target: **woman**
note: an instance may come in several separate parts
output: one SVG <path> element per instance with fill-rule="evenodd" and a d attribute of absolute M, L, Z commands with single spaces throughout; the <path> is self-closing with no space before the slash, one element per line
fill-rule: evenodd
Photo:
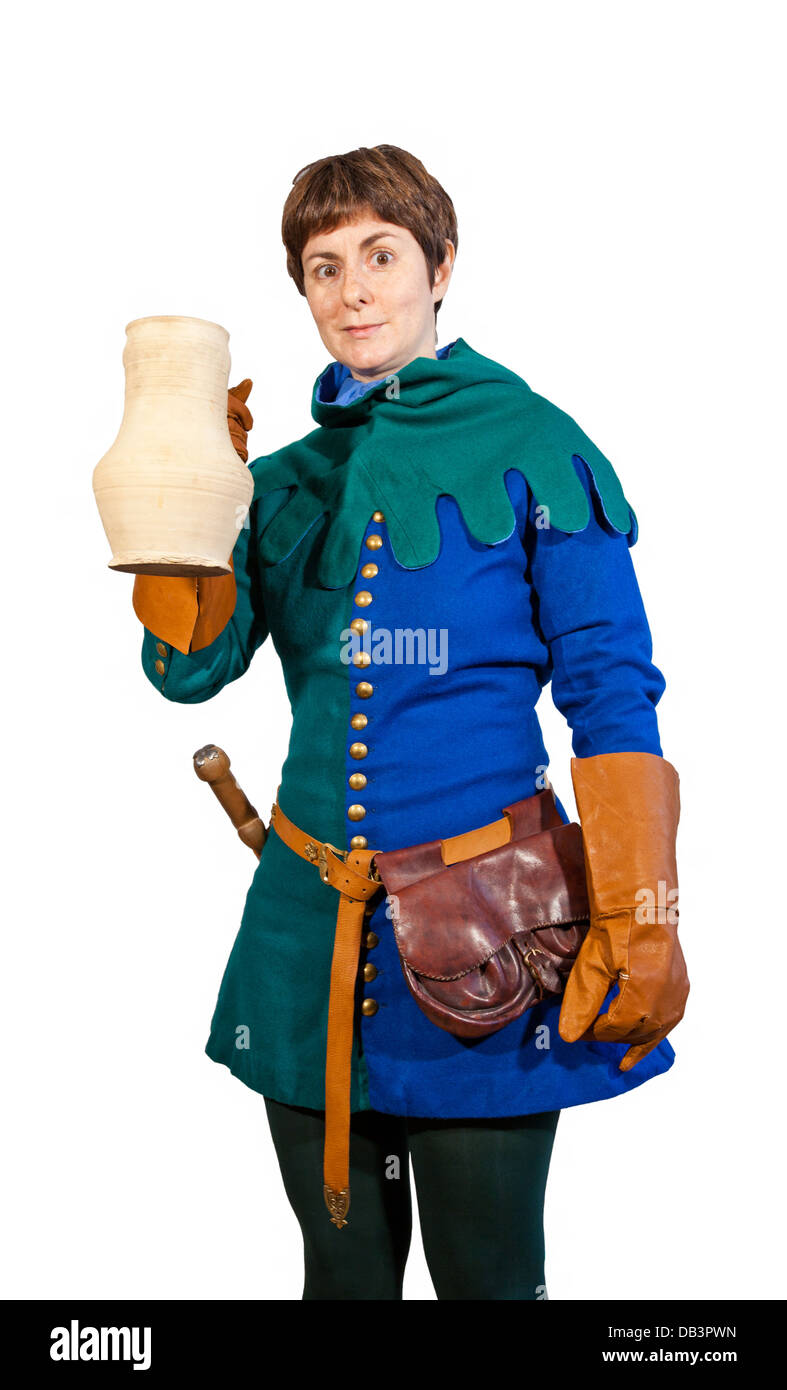
<path fill-rule="evenodd" d="M 451 277 L 458 241 L 453 204 L 439 184 L 408 152 L 386 145 L 316 161 L 297 175 L 282 216 L 288 267 L 333 360 L 315 382 L 311 411 L 317 427 L 298 442 L 250 463 L 256 490 L 233 551 L 233 574 L 210 580 L 135 578 L 134 606 L 144 625 L 142 668 L 165 699 L 206 701 L 243 673 L 269 633 L 282 661 L 294 722 L 271 825 L 219 992 L 206 1052 L 264 1097 L 283 1180 L 305 1238 L 305 1299 L 400 1299 L 411 1230 L 410 1156 L 417 1190 L 425 1253 L 438 1298 L 544 1299 L 543 1199 L 559 1109 L 620 1094 L 669 1069 L 675 1055 L 665 1036 L 682 1015 L 689 983 L 675 929 L 677 774 L 661 755 L 655 707 L 664 689 L 629 554 L 637 526 L 611 465 L 571 419 L 461 337 L 436 351 L 435 319 Z M 434 1026 L 411 997 L 401 970 L 384 894 L 354 903 L 334 891 L 348 864 L 365 873 L 372 852 L 458 835 L 500 818 L 502 808 L 543 789 L 548 760 L 533 707 L 551 676 L 553 698 L 573 730 L 574 775 L 591 895 L 591 924 L 562 999 L 550 996 L 496 1033 L 468 1041 Z M 229 394 L 229 427 L 245 461 L 250 381 Z M 670 911 L 642 915 L 642 892 L 670 894 Z M 349 1126 L 349 1170 L 342 1169 L 342 1116 Z M 348 649 L 351 634 L 364 634 L 366 650 Z"/>

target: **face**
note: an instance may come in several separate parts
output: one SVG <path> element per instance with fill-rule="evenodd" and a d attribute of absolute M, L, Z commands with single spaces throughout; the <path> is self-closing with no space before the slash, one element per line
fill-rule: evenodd
<path fill-rule="evenodd" d="M 456 250 L 448 241 L 446 257 L 430 285 L 427 262 L 421 247 L 408 229 L 381 220 L 370 208 L 359 219 L 311 237 L 302 250 L 305 294 L 323 343 L 330 354 L 360 380 L 371 380 L 394 373 L 418 356 L 436 357 L 434 303 L 445 296 Z"/>

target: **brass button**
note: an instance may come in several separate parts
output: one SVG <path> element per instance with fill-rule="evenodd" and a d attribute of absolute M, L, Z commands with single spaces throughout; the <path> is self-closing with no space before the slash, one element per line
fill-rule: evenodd
<path fill-rule="evenodd" d="M 367 777 L 362 773 L 358 772 L 350 775 L 348 779 L 348 785 L 354 790 L 360 790 L 367 785 Z"/>
<path fill-rule="evenodd" d="M 365 943 L 367 949 L 372 949 L 379 943 L 379 937 L 375 931 L 370 929 L 366 934 Z"/>
<path fill-rule="evenodd" d="M 351 630 L 359 633 L 363 633 L 368 629 L 369 625 L 368 621 L 362 618 L 354 618 L 350 625 Z"/>
<path fill-rule="evenodd" d="M 378 533 L 372 533 L 366 538 L 365 543 L 366 547 L 372 550 L 379 549 L 383 544 L 383 539 Z"/>
<path fill-rule="evenodd" d="M 370 562 L 363 566 L 360 572 L 363 578 L 371 578 L 376 576 L 379 571 L 377 564 Z"/>
<path fill-rule="evenodd" d="M 356 821 L 363 819 L 366 814 L 366 808 L 360 804 L 354 803 L 348 807 L 347 813 L 349 820 Z"/>
<path fill-rule="evenodd" d="M 349 755 L 355 759 L 361 759 L 366 757 L 368 753 L 368 746 L 361 742 L 353 742 L 349 748 Z"/>
<path fill-rule="evenodd" d="M 368 848 L 368 841 L 366 837 L 362 835 L 356 835 L 351 838 L 350 843 L 350 849 L 355 850 Z"/>
<path fill-rule="evenodd" d="M 360 729 L 366 727 L 368 720 L 367 716 L 362 713 L 355 713 L 351 719 L 351 726 L 355 729 Z"/>
<path fill-rule="evenodd" d="M 354 600 L 357 606 L 368 606 L 372 601 L 372 594 L 366 590 L 360 590 L 355 596 Z"/>
<path fill-rule="evenodd" d="M 155 661 L 155 667 L 156 671 L 160 674 L 164 674 L 165 670 L 165 666 L 162 660 L 160 658 Z"/>
<path fill-rule="evenodd" d="M 367 651 L 362 651 L 364 650 L 355 653 L 352 659 L 355 666 L 362 668 L 364 668 L 371 664 L 371 654 Z"/>
<path fill-rule="evenodd" d="M 364 964 L 363 974 L 364 982 L 371 982 L 377 977 L 378 973 L 377 967 L 372 962 L 368 962 Z"/>
<path fill-rule="evenodd" d="M 162 641 L 158 641 L 156 646 L 157 651 L 162 657 L 167 655 L 167 647 Z"/>
<path fill-rule="evenodd" d="M 378 1002 L 372 998 L 365 998 L 362 1003 L 361 1008 L 362 1013 L 367 1016 L 373 1016 L 378 1010 Z"/>
<path fill-rule="evenodd" d="M 385 517 L 383 512 L 377 509 L 372 516 L 372 520 L 376 522 L 385 522 Z"/>
<path fill-rule="evenodd" d="M 357 684 L 355 688 L 355 693 L 361 698 L 369 698 L 373 693 L 374 688 L 372 684 L 366 681 L 362 681 Z"/>

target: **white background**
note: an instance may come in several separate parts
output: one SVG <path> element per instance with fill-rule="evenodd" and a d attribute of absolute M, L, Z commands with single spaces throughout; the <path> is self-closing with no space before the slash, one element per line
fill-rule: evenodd
<path fill-rule="evenodd" d="M 571 414 L 613 462 L 641 523 L 634 559 L 667 689 L 659 708 L 663 751 L 681 773 L 681 935 L 693 984 L 671 1071 L 626 1096 L 562 1112 L 546 1194 L 547 1275 L 550 1299 L 784 1297 L 782 1112 L 784 1087 L 782 826 L 784 426 L 783 10 L 766 3 L 413 4 L 280 7 L 134 1 L 134 5 L 31 4 L 5 17 L 2 61 L 4 244 L 3 389 L 5 744 L 2 1054 L 4 1289 L 6 1297 L 301 1299 L 301 1234 L 284 1194 L 261 1098 L 204 1055 L 210 1019 L 255 862 L 191 767 L 195 748 L 216 741 L 266 820 L 287 748 L 290 714 L 277 657 L 267 641 L 245 677 L 202 706 L 166 703 L 143 676 L 131 576 L 115 574 L 91 489 L 92 468 L 114 440 L 122 416 L 124 325 L 136 316 L 183 313 L 218 321 L 231 332 L 232 381 L 252 376 L 252 459 L 308 432 L 312 382 L 329 361 L 306 304 L 287 275 L 279 221 L 295 173 L 317 157 L 387 141 L 413 151 L 451 194 L 459 217 L 459 256 L 438 325 L 441 345 L 461 335 Z M 539 705 L 556 788 L 572 813 L 569 732 L 546 694 Z M 416 1224 L 404 1296 L 434 1299 Z"/>

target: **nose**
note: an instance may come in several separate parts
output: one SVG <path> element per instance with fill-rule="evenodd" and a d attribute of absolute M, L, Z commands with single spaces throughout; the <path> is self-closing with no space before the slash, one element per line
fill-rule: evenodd
<path fill-rule="evenodd" d="M 345 270 L 342 286 L 342 296 L 345 307 L 354 308 L 371 301 L 372 296 L 362 270 L 348 266 Z"/>

